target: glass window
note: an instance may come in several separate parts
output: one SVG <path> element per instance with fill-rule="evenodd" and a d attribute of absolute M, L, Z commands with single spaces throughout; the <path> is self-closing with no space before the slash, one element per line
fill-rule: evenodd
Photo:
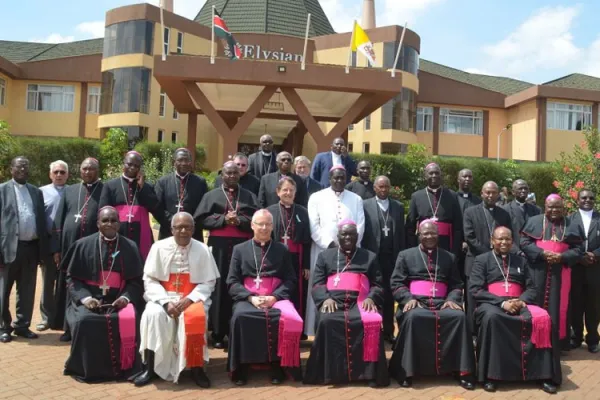
<path fill-rule="evenodd" d="M 417 107 L 417 132 L 432 132 L 433 122 L 433 107 Z"/>
<path fill-rule="evenodd" d="M 365 154 L 369 154 L 370 150 L 370 143 L 366 142 L 364 142 L 363 145 L 363 153 Z"/>
<path fill-rule="evenodd" d="M 0 106 L 4 106 L 6 102 L 6 82 L 4 79 L 0 78 Z"/>
<path fill-rule="evenodd" d="M 103 54 L 104 58 L 118 55 L 139 53 L 152 55 L 152 51 L 154 27 L 153 21 L 135 20 L 133 21 L 128 21 L 111 25 L 105 28 L 104 47 Z"/>
<path fill-rule="evenodd" d="M 581 131 L 587 126 L 592 126 L 592 106 L 590 105 L 571 104 L 563 103 L 548 102 L 547 107 L 547 128 L 552 129 L 574 131 Z"/>
<path fill-rule="evenodd" d="M 33 84 L 29 84 L 27 90 L 27 110 L 32 111 L 65 112 L 72 112 L 74 107 L 74 97 L 75 91 L 74 86 L 41 85 Z"/>
<path fill-rule="evenodd" d="M 354 51 L 352 52 L 351 53 L 351 67 L 356 67 L 357 65 L 357 53 L 358 52 Z"/>
<path fill-rule="evenodd" d="M 440 132 L 462 134 L 483 135 L 483 111 L 454 110 L 442 108 L 440 111 Z"/>
<path fill-rule="evenodd" d="M 365 131 L 369 131 L 371 128 L 371 115 L 368 115 L 364 120 L 364 129 Z"/>
<path fill-rule="evenodd" d="M 160 129 L 159 128 L 158 133 L 157 142 L 160 143 L 162 143 L 164 139 L 164 130 Z"/>
<path fill-rule="evenodd" d="M 97 86 L 93 86 L 88 88 L 87 111 L 88 113 L 95 114 L 99 114 L 100 110 L 101 87 Z"/>
<path fill-rule="evenodd" d="M 183 39 L 184 35 L 183 32 L 178 32 L 177 37 L 177 52 L 178 54 L 182 54 L 183 52 Z"/>
<path fill-rule="evenodd" d="M 407 88 L 403 88 L 401 93 L 384 105 L 381 109 L 381 129 L 395 129 L 414 133 L 416 125 L 416 113 L 417 109 L 416 104 L 416 92 Z"/>
<path fill-rule="evenodd" d="M 102 72 L 101 107 L 101 114 L 136 112 L 149 114 L 150 90 L 150 85 L 151 69 L 140 67 L 132 67 L 128 68 L 121 68 Z"/>
<path fill-rule="evenodd" d="M 170 46 L 169 47 L 170 37 L 170 28 L 166 27 L 164 29 L 164 53 L 168 55 Z"/>
<path fill-rule="evenodd" d="M 172 132 L 171 141 L 172 143 L 176 143 L 177 141 L 178 132 L 174 132 L 176 131 Z"/>
<path fill-rule="evenodd" d="M 354 124 L 350 124 L 348 127 L 348 131 L 353 131 L 354 129 Z"/>
<path fill-rule="evenodd" d="M 348 144 L 348 152 L 351 153 L 353 152 L 353 144 L 354 143 L 350 142 Z"/>
<path fill-rule="evenodd" d="M 395 69 L 408 72 L 414 75 L 418 75 L 419 63 L 419 53 L 412 47 L 403 44 L 397 64 Z M 398 48 L 398 42 L 385 42 L 383 52 L 383 65 L 384 69 L 392 69 Z"/>
<path fill-rule="evenodd" d="M 166 94 L 161 88 L 159 107 L 159 115 L 160 117 L 164 117 L 166 113 L 165 111 L 166 109 Z"/>

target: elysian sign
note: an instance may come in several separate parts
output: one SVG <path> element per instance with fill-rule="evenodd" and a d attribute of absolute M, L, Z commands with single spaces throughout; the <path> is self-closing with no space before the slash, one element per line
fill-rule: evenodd
<path fill-rule="evenodd" d="M 271 50 L 267 50 L 263 49 L 260 45 L 241 45 L 242 49 L 243 58 L 268 60 L 302 62 L 303 57 L 302 54 L 295 54 L 288 52 L 284 51 L 283 47 L 278 51 Z"/>

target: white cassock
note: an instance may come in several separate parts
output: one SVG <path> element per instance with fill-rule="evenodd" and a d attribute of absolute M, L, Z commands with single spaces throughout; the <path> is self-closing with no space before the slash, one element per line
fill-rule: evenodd
<path fill-rule="evenodd" d="M 360 246 L 365 228 L 365 219 L 362 198 L 356 194 L 347 190 L 338 195 L 329 187 L 313 194 L 309 199 L 308 206 L 308 211 L 310 223 L 312 241 L 310 267 L 310 276 L 308 288 L 307 303 L 305 322 L 305 335 L 314 336 L 314 327 L 317 310 L 311 295 L 313 273 L 318 255 L 327 248 L 332 241 L 338 244 L 338 223 L 347 218 L 356 222 L 358 233 L 358 246 Z"/>
<path fill-rule="evenodd" d="M 196 303 L 202 300 L 206 317 L 208 318 L 211 301 L 211 295 L 215 287 L 216 281 L 220 276 L 218 269 L 209 247 L 193 238 L 188 246 L 182 247 L 177 245 L 174 238 L 170 237 L 154 243 L 151 248 L 145 264 L 143 277 L 145 290 L 144 297 L 147 302 L 145 310 L 141 317 L 140 328 L 141 341 L 140 352 L 144 358 L 144 350 L 148 349 L 155 352 L 154 372 L 163 379 L 169 381 L 177 382 L 180 374 L 186 368 L 184 311 L 176 320 L 169 316 L 163 307 L 166 303 L 179 301 L 180 296 L 175 292 L 168 292 L 160 282 L 169 282 L 170 274 L 189 274 L 189 281 L 197 286 L 186 297 Z M 205 343 L 203 353 L 205 362 L 208 362 L 208 348 Z"/>

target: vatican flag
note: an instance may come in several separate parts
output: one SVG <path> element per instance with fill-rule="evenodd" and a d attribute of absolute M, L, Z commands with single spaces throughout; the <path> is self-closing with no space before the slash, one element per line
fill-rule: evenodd
<path fill-rule="evenodd" d="M 360 51 L 370 62 L 371 66 L 376 67 L 376 58 L 373 46 L 368 36 L 359 24 L 355 20 L 353 30 L 351 50 L 354 51 Z"/>

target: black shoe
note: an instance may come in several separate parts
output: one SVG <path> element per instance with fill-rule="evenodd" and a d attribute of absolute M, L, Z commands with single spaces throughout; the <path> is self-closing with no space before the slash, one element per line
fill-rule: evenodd
<path fill-rule="evenodd" d="M 10 333 L 2 333 L 4 334 L 0 335 L 0 342 L 3 343 L 8 343 L 12 341 L 12 337 Z"/>
<path fill-rule="evenodd" d="M 238 379 L 234 381 L 234 384 L 237 386 L 243 386 L 247 384 L 247 380 L 245 379 Z"/>
<path fill-rule="evenodd" d="M 248 365 L 240 365 L 237 370 L 233 372 L 232 379 L 233 380 L 235 385 L 238 386 L 243 386 L 247 384 L 248 369 Z"/>
<path fill-rule="evenodd" d="M 544 381 L 546 382 L 543 382 L 541 387 L 543 391 L 549 394 L 556 394 L 557 392 L 557 386 L 552 383 L 548 381 Z"/>
<path fill-rule="evenodd" d="M 412 378 L 408 377 L 403 380 L 404 381 L 399 381 L 400 386 L 405 388 L 409 388 L 412 387 L 413 381 L 412 383 Z"/>
<path fill-rule="evenodd" d="M 369 380 L 368 383 L 368 387 L 373 388 L 378 388 L 379 386 L 376 381 L 377 380 Z"/>
<path fill-rule="evenodd" d="M 14 332 L 16 336 L 22 337 L 28 339 L 37 339 L 38 337 L 38 335 L 33 332 L 29 329 L 25 328 L 27 329 L 23 329 L 15 330 Z"/>
<path fill-rule="evenodd" d="M 569 345 L 571 349 L 576 349 L 582 346 L 582 341 L 578 341 L 573 339 L 570 339 Z"/>
<path fill-rule="evenodd" d="M 139 387 L 144 386 L 150 383 L 156 376 L 154 369 L 154 357 L 155 353 L 149 350 L 145 350 L 144 353 L 147 364 L 146 370 L 140 375 L 135 378 L 133 382 L 135 386 Z"/>
<path fill-rule="evenodd" d="M 600 346 L 599 348 L 598 344 L 591 344 L 593 345 L 588 345 L 588 350 L 590 353 L 594 353 L 594 354 L 599 352 L 600 350 Z"/>
<path fill-rule="evenodd" d="M 305 341 L 308 340 L 308 336 L 306 334 L 302 334 L 301 337 L 301 341 Z"/>
<path fill-rule="evenodd" d="M 393 334 L 387 334 L 385 335 L 384 336 L 384 340 L 393 345 L 395 343 L 396 339 Z"/>
<path fill-rule="evenodd" d="M 211 382 L 207 375 L 202 367 L 196 367 L 191 370 L 192 374 L 192 378 L 193 380 L 199 387 L 204 388 L 208 388 L 211 386 Z"/>
<path fill-rule="evenodd" d="M 484 381 L 483 389 L 487 392 L 496 392 L 497 388 L 497 387 L 496 383 L 490 381 L 486 381 L 485 383 Z"/>
<path fill-rule="evenodd" d="M 475 385 L 474 384 L 471 380 L 465 379 L 460 379 L 460 381 L 459 383 L 461 387 L 467 390 L 473 390 L 475 389 Z"/>
<path fill-rule="evenodd" d="M 275 365 L 272 365 L 271 370 L 271 383 L 274 385 L 278 385 L 282 383 L 285 379 L 285 374 L 283 370 L 279 364 Z"/>
<path fill-rule="evenodd" d="M 59 337 L 59 341 L 62 342 L 70 342 L 72 339 L 71 334 L 68 330 L 67 332 L 65 332 Z"/>
<path fill-rule="evenodd" d="M 221 341 L 219 342 L 214 342 L 213 344 L 213 348 L 218 349 L 224 349 L 225 347 L 224 343 Z"/>
<path fill-rule="evenodd" d="M 36 325 L 36 330 L 39 332 L 45 331 L 49 329 L 49 327 L 48 323 L 44 322 Z"/>

